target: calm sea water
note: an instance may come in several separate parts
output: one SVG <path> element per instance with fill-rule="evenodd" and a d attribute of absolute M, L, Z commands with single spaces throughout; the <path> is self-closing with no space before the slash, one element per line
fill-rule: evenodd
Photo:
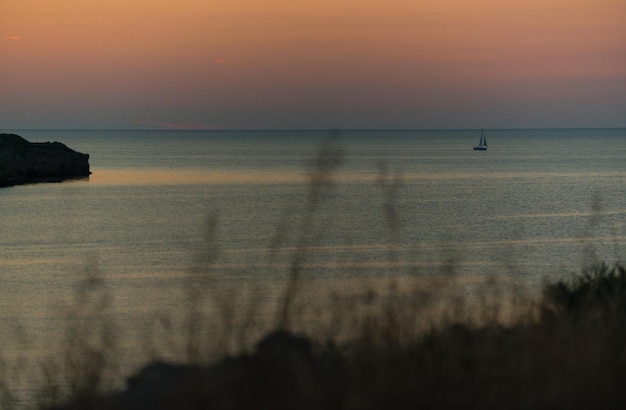
<path fill-rule="evenodd" d="M 59 312 L 70 302 L 76 286 L 88 270 L 97 270 L 112 289 L 117 317 L 132 329 L 135 318 L 178 307 L 182 278 L 202 262 L 210 262 L 213 276 L 237 285 L 253 281 L 281 282 L 286 276 L 294 254 L 304 255 L 302 276 L 338 283 L 392 275 L 437 275 L 451 271 L 463 279 L 488 275 L 513 282 L 531 292 L 539 291 L 542 281 L 560 278 L 596 261 L 623 262 L 626 254 L 626 129 L 555 129 L 547 130 L 488 130 L 489 151 L 472 151 L 480 136 L 480 130 L 340 131 L 333 143 L 341 149 L 338 168 L 330 174 L 332 185 L 318 185 L 319 203 L 312 209 L 310 176 L 315 168 L 315 160 L 328 135 L 321 131 L 13 131 L 32 141 L 59 141 L 90 156 L 92 174 L 89 179 L 0 189 L 0 301 L 4 326 L 18 326 L 29 340 L 47 337 L 63 320 Z"/>

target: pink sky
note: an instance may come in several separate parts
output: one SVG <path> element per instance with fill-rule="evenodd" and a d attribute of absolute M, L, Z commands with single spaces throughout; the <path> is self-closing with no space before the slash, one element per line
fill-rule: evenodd
<path fill-rule="evenodd" d="M 35 128 L 393 128 L 604 127 L 626 126 L 626 0 L 376 0 L 139 0 L 95 2 L 80 0 L 2 0 L 0 7 L 0 129 Z"/>

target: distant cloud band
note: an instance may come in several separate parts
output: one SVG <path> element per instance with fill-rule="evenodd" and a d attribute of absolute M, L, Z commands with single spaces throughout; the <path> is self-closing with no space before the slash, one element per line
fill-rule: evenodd
<path fill-rule="evenodd" d="M 187 122 L 161 122 L 139 121 L 133 121 L 132 124 L 146 127 L 168 129 L 212 129 L 219 128 L 214 125 L 207 124 L 203 123 Z"/>

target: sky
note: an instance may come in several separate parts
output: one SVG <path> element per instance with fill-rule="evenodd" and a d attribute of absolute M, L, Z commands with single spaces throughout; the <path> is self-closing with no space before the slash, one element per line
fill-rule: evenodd
<path fill-rule="evenodd" d="M 626 0 L 169 0 L 0 0 L 0 129 L 53 128 L 106 129 L 164 128 L 203 129 L 370 129 L 597 127 L 626 127 Z"/>

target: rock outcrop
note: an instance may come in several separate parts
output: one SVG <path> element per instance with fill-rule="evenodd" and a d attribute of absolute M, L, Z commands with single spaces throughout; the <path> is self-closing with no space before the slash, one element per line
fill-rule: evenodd
<path fill-rule="evenodd" d="M 15 134 L 0 134 L 0 187 L 39 182 L 58 182 L 68 179 L 86 177 L 90 175 L 89 164 L 89 155 L 77 152 L 58 142 L 32 143 Z"/>

